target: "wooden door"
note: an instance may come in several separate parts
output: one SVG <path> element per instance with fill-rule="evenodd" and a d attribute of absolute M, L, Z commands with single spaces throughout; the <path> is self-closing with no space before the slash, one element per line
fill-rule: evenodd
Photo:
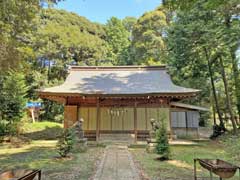
<path fill-rule="evenodd" d="M 122 121 L 123 125 L 123 129 L 121 130 L 134 130 L 134 108 L 124 108 L 125 112 L 124 110 L 123 123 Z"/>
<path fill-rule="evenodd" d="M 113 114 L 112 117 L 112 130 L 115 131 L 122 131 L 123 129 L 123 115 L 124 114 L 120 113 L 117 112 Z"/>
<path fill-rule="evenodd" d="M 86 130 L 96 130 L 96 125 L 97 115 L 97 111 L 95 107 L 80 107 L 78 111 L 79 111 L 79 118 L 82 118 L 84 120 L 83 125 L 83 129 Z"/>
<path fill-rule="evenodd" d="M 115 131 L 123 131 L 134 130 L 134 113 L 133 108 L 111 108 L 103 107 L 105 108 L 101 108 L 101 115 L 100 130 Z"/>

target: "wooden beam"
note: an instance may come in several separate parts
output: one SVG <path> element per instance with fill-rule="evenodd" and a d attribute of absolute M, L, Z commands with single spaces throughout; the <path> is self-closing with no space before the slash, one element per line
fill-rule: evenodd
<path fill-rule="evenodd" d="M 137 141 L 137 102 L 135 99 L 134 108 L 134 128 L 135 140 L 135 144 Z"/>

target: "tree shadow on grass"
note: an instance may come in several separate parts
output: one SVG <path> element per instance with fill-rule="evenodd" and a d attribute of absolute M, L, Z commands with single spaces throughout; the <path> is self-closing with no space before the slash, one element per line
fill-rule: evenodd
<path fill-rule="evenodd" d="M 24 168 L 33 168 L 40 167 L 40 168 L 45 166 L 45 164 L 49 164 L 52 160 L 57 154 L 54 147 L 34 147 L 24 150 L 24 152 L 20 152 L 8 154 L 0 155 L 0 159 L 1 169 Z"/>
<path fill-rule="evenodd" d="M 94 173 L 95 163 L 100 156 L 103 152 L 103 149 L 97 148 L 91 148 L 85 153 L 78 153 L 73 155 L 73 159 L 69 160 L 55 158 L 59 156 L 57 151 L 54 145 L 49 146 L 42 144 L 36 145 L 37 141 L 33 143 L 34 147 L 28 146 L 21 149 L 15 148 L 11 150 L 8 154 L 0 153 L 0 172 L 5 170 L 16 169 L 40 169 L 42 172 L 42 180 L 60 180 L 58 179 L 66 180 L 79 180 L 84 179 L 82 180 L 88 179 Z"/>
<path fill-rule="evenodd" d="M 24 136 L 30 139 L 35 140 L 55 140 L 60 136 L 62 132 L 62 128 L 58 126 L 50 127 L 47 126 L 44 130 L 33 132 L 23 134 L 23 136 Z"/>
<path fill-rule="evenodd" d="M 33 147 L 27 149 L 23 152 L 11 153 L 13 154 L 0 155 L 0 172 L 8 170 L 17 169 L 38 169 L 42 171 L 42 173 L 43 179 L 48 180 L 56 180 L 61 179 L 60 177 L 64 176 L 64 175 L 68 174 L 68 176 L 72 176 L 71 163 L 73 162 L 69 161 L 57 161 L 55 157 L 58 156 L 57 152 L 54 147 Z M 70 179 L 68 178 L 62 178 L 64 179 Z M 67 169 L 70 168 L 69 170 Z"/>

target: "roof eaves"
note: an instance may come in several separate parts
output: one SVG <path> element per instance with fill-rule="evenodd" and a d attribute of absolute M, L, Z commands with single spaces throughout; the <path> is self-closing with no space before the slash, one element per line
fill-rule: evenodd
<path fill-rule="evenodd" d="M 210 111 L 210 109 L 208 108 L 197 106 L 183 103 L 175 102 L 171 102 L 172 107 L 173 106 L 180 107 L 184 108 L 197 110 L 202 111 Z"/>

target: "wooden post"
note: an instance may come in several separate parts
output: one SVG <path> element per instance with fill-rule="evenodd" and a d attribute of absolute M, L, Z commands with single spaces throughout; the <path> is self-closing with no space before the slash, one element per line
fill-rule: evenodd
<path fill-rule="evenodd" d="M 97 117 L 96 121 L 97 119 L 96 126 L 96 141 L 100 140 L 99 139 L 99 135 L 100 135 L 99 131 L 100 127 L 100 107 L 99 96 L 97 99 Z"/>
<path fill-rule="evenodd" d="M 30 108 L 31 115 L 32 119 L 32 122 L 35 123 L 35 119 L 34 108 Z"/>
<path fill-rule="evenodd" d="M 197 180 L 197 175 L 196 162 L 198 160 L 194 159 L 194 180 Z"/>
<path fill-rule="evenodd" d="M 87 126 L 87 130 L 90 130 L 90 117 L 89 119 L 90 115 L 90 110 L 88 106 L 87 111 L 88 115 L 86 116 L 88 117 L 87 122 L 88 122 Z"/>
<path fill-rule="evenodd" d="M 137 141 L 137 103 L 135 98 L 134 109 L 134 128 L 135 140 L 135 144 Z"/>
<path fill-rule="evenodd" d="M 79 110 L 79 105 L 77 105 L 77 121 L 81 120 L 80 119 L 80 114 L 79 112 L 80 108 Z"/>
<path fill-rule="evenodd" d="M 145 120 L 146 126 L 146 130 L 148 130 L 148 118 L 147 111 L 147 107 L 145 107 Z"/>
<path fill-rule="evenodd" d="M 171 135 L 170 139 L 173 139 L 173 135 L 172 124 L 171 109 L 171 106 L 169 106 L 169 123 L 170 133 L 170 137 Z"/>

